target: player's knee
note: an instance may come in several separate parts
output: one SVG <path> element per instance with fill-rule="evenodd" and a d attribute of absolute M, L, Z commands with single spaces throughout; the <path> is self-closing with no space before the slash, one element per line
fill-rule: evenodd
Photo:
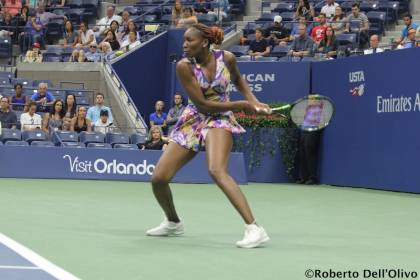
<path fill-rule="evenodd" d="M 210 167 L 208 171 L 209 171 L 209 175 L 210 175 L 212 179 L 216 181 L 222 178 L 226 175 L 226 171 L 223 169 L 219 167 Z"/>
<path fill-rule="evenodd" d="M 161 173 L 155 173 L 157 172 L 153 173 L 151 180 L 152 185 L 154 186 L 158 186 L 163 185 L 169 183 L 169 179 L 165 175 Z"/>

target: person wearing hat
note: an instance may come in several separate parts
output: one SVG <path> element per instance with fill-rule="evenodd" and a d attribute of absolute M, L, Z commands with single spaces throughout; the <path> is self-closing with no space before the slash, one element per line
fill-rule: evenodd
<path fill-rule="evenodd" d="M 100 132 L 104 134 L 109 133 L 107 132 L 112 132 L 113 126 L 112 128 L 112 124 L 109 119 L 109 114 L 108 110 L 104 109 L 100 110 L 100 117 L 94 124 L 94 131 L 96 132 Z"/>
<path fill-rule="evenodd" d="M 282 18 L 280 15 L 276 15 L 274 18 L 273 24 L 266 29 L 265 32 L 265 36 L 266 38 L 273 47 L 276 45 L 286 45 L 290 40 L 290 33 L 282 24 Z"/>
<path fill-rule="evenodd" d="M 28 50 L 25 57 L 24 62 L 30 62 L 28 63 L 37 62 L 42 62 L 43 57 L 40 51 L 40 44 L 37 42 L 35 42 L 32 46 L 32 50 Z"/>

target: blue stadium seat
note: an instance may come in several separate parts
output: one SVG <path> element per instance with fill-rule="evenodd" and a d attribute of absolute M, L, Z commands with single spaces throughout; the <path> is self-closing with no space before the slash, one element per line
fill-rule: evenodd
<path fill-rule="evenodd" d="M 0 146 L 3 146 L 3 142 L 0 142 Z"/>
<path fill-rule="evenodd" d="M 123 133 L 117 133 L 111 132 L 113 133 L 107 133 L 105 137 L 105 142 L 111 144 L 112 146 L 115 144 L 128 144 L 129 142 L 129 137 L 127 134 Z"/>
<path fill-rule="evenodd" d="M 255 60 L 255 61 L 259 62 L 257 61 L 264 62 L 274 62 L 278 60 L 278 58 L 277 57 L 269 56 L 267 57 L 261 57 Z"/>
<path fill-rule="evenodd" d="M 367 13 L 367 16 L 369 20 L 369 34 L 371 35 L 376 34 L 382 36 L 385 32 L 385 31 L 386 12 L 375 11 L 371 11 Z"/>
<path fill-rule="evenodd" d="M 139 144 L 143 144 L 147 141 L 148 137 L 147 135 L 138 133 L 135 133 L 131 135 L 130 139 L 130 143 L 138 145 Z"/>
<path fill-rule="evenodd" d="M 137 145 L 135 144 L 116 144 L 112 147 L 115 149 L 124 149 L 133 150 L 137 150 L 139 149 Z"/>
<path fill-rule="evenodd" d="M 53 147 L 55 146 L 53 142 L 49 141 L 32 141 L 30 145 L 32 146 L 39 147 Z"/>
<path fill-rule="evenodd" d="M 249 50 L 249 46 L 235 45 L 236 46 L 232 46 L 229 50 L 231 52 L 236 56 L 238 56 L 247 55 Z"/>
<path fill-rule="evenodd" d="M 254 22 L 248 22 L 243 29 L 243 34 L 244 36 L 248 36 L 250 34 L 254 34 L 257 27 L 258 27 L 256 23 Z"/>
<path fill-rule="evenodd" d="M 32 131 L 23 131 L 22 134 L 22 140 L 26 141 L 29 143 L 31 143 L 33 141 L 44 141 L 48 138 L 43 130 L 34 130 Z"/>
<path fill-rule="evenodd" d="M 22 138 L 21 131 L 17 129 L 13 129 L 3 128 L 0 136 L 0 140 L 3 142 L 10 141 L 20 141 Z"/>
<path fill-rule="evenodd" d="M 282 57 L 287 55 L 290 50 L 290 46 L 280 46 L 278 45 L 274 47 L 270 54 L 270 56 Z"/>
<path fill-rule="evenodd" d="M 55 131 L 52 136 L 52 141 L 57 145 L 63 142 L 78 142 L 78 140 L 79 136 L 78 136 L 77 132 L 71 131 L 62 131 L 58 130 L 60 131 Z"/>
<path fill-rule="evenodd" d="M 277 13 L 263 13 L 260 18 L 257 19 L 256 22 L 271 22 L 273 21 L 275 16 L 279 14 Z"/>
<path fill-rule="evenodd" d="M 281 13 L 284 12 L 294 12 L 296 10 L 295 7 L 294 3 L 286 2 L 279 2 L 276 7 L 271 11 L 274 12 Z"/>
<path fill-rule="evenodd" d="M 32 81 L 28 79 L 18 78 L 12 78 L 11 80 L 11 84 L 13 84 L 13 86 L 18 83 L 22 84 L 24 88 L 25 87 L 29 87 L 31 86 L 33 82 Z"/>
<path fill-rule="evenodd" d="M 238 57 L 235 59 L 239 62 L 247 61 L 251 61 L 251 58 L 248 56 L 241 56 L 243 57 Z"/>
<path fill-rule="evenodd" d="M 294 21 L 296 20 L 295 15 L 295 13 L 293 12 L 284 12 L 280 13 L 280 16 L 282 16 L 282 21 L 285 22 L 290 21 Z"/>
<path fill-rule="evenodd" d="M 47 39 L 52 40 L 57 40 L 63 38 L 64 32 L 64 19 L 60 18 L 54 18 L 56 19 L 51 19 L 48 23 L 46 27 L 46 31 L 45 31 Z M 46 52 L 50 52 L 51 48 L 50 48 L 46 50 L 48 51 Z"/>
<path fill-rule="evenodd" d="M 12 141 L 8 141 L 4 144 L 7 146 L 29 146 L 29 143 L 25 141 L 16 141 L 10 140 Z"/>
<path fill-rule="evenodd" d="M 64 100 L 66 95 L 66 91 L 64 90 L 60 90 L 52 89 L 48 91 L 55 97 L 53 98 Z"/>
<path fill-rule="evenodd" d="M 340 46 L 341 45 L 349 45 L 353 46 L 355 45 L 357 41 L 356 40 L 357 37 L 356 34 L 352 33 L 347 33 L 349 34 L 343 33 L 342 34 L 338 34 L 336 38 Z"/>
<path fill-rule="evenodd" d="M 8 78 L 8 79 L 16 77 L 14 75 L 14 73 L 10 72 L 9 72 L 0 72 L 0 78 Z"/>
<path fill-rule="evenodd" d="M 61 145 L 61 147 L 76 148 L 84 148 L 86 147 L 84 143 L 78 142 L 62 142 Z"/>
<path fill-rule="evenodd" d="M 82 3 L 82 7 L 84 10 L 84 17 L 91 18 L 96 18 L 98 13 L 99 0 L 83 0 Z"/>
<path fill-rule="evenodd" d="M 216 15 L 214 14 L 202 14 L 197 16 L 198 22 L 208 25 L 214 25 L 216 23 L 217 19 Z"/>
<path fill-rule="evenodd" d="M 87 148 L 95 148 L 108 149 L 112 149 L 112 146 L 108 143 L 89 143 L 88 145 L 87 143 Z"/>
<path fill-rule="evenodd" d="M 66 6 L 67 6 L 71 8 L 81 8 L 82 6 L 82 0 L 66 0 L 66 4 L 65 2 Z"/>
<path fill-rule="evenodd" d="M 9 85 L 10 83 L 10 79 L 5 77 L 0 77 L 0 85 Z"/>
<path fill-rule="evenodd" d="M 82 106 L 89 106 L 90 104 L 89 100 L 87 98 L 81 97 L 76 97 L 76 101 L 77 105 Z"/>
<path fill-rule="evenodd" d="M 53 54 L 44 54 L 43 57 L 42 62 L 62 62 L 62 57 L 61 55 Z"/>
<path fill-rule="evenodd" d="M 79 135 L 80 141 L 86 144 L 93 143 L 104 143 L 105 137 L 105 135 L 99 132 L 90 132 L 82 131 Z"/>
<path fill-rule="evenodd" d="M 160 22 L 164 23 L 165 24 L 170 24 L 172 21 L 172 15 L 170 14 L 166 14 L 162 16 L 160 20 Z"/>
<path fill-rule="evenodd" d="M 12 54 L 12 44 L 10 39 L 6 38 L 0 38 L 0 58 L 11 58 Z"/>
<path fill-rule="evenodd" d="M 131 15 L 139 15 L 140 9 L 139 11 L 138 7 L 132 6 L 126 6 L 124 9 L 124 11 L 126 11 Z"/>

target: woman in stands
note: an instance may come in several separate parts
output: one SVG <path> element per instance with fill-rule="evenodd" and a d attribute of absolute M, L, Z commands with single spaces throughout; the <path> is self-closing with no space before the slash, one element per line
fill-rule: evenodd
<path fill-rule="evenodd" d="M 9 103 L 11 103 L 12 107 L 13 110 L 18 111 L 23 111 L 25 106 L 28 102 L 29 101 L 27 96 L 23 96 L 23 88 L 22 84 L 18 83 L 16 83 L 14 87 L 15 91 L 15 93 L 14 95 L 10 97 L 10 99 Z"/>
<path fill-rule="evenodd" d="M 329 25 L 326 30 L 326 34 L 324 38 L 320 43 L 318 48 L 318 52 L 325 54 L 327 58 L 336 58 L 337 54 L 338 45 L 338 41 L 336 39 L 335 33 L 333 28 Z"/>
<path fill-rule="evenodd" d="M 343 12 L 342 8 L 339 6 L 338 5 L 335 9 L 335 14 L 332 20 L 331 25 L 336 35 L 343 33 L 345 31 L 346 25 L 346 19 Z"/>
<path fill-rule="evenodd" d="M 77 105 L 76 102 L 76 98 L 74 94 L 67 94 L 66 96 L 64 108 L 63 126 L 63 130 L 70 130 L 72 120 L 75 118 Z"/>
<path fill-rule="evenodd" d="M 309 21 L 312 21 L 315 16 L 315 13 L 313 8 L 310 4 L 308 0 L 299 0 L 297 9 L 295 13 L 295 16 L 297 19 L 302 16 L 306 18 L 308 22 Z"/>
<path fill-rule="evenodd" d="M 145 142 L 147 143 L 141 144 L 139 144 L 139 148 L 143 150 L 147 149 L 148 150 L 164 150 L 167 146 L 167 141 L 163 139 L 163 134 L 162 129 L 158 126 L 154 126 L 150 129 L 149 134 L 149 140 Z"/>
<path fill-rule="evenodd" d="M 47 135 L 51 138 L 54 132 L 58 130 L 62 130 L 63 126 L 63 119 L 65 115 L 64 104 L 64 102 L 60 99 L 56 99 L 53 104 L 50 112 L 45 114 L 43 120 L 43 129 Z"/>
<path fill-rule="evenodd" d="M 152 177 L 153 192 L 166 216 L 164 221 L 158 227 L 148 230 L 147 234 L 153 236 L 183 235 L 183 225 L 175 209 L 170 188 L 168 184 L 180 168 L 193 158 L 202 147 L 206 149 L 209 173 L 213 179 L 226 195 L 246 223 L 245 237 L 236 243 L 237 247 L 250 248 L 256 247 L 269 240 L 265 230 L 257 224 L 244 195 L 237 184 L 227 171 L 229 157 L 233 142 L 232 134 L 246 132 L 235 120 L 232 110 L 244 110 L 256 113 L 270 114 L 271 110 L 266 104 L 260 103 L 252 93 L 247 84 L 240 74 L 233 53 L 221 50 L 210 50 L 211 44 L 220 44 L 223 40 L 223 31 L 215 26 L 211 28 L 201 24 L 195 24 L 184 33 L 184 50 L 186 57 L 178 62 L 176 69 L 178 78 L 189 96 L 190 104 L 186 107 L 172 131 L 169 137 L 169 144 L 157 164 Z M 238 101 L 229 101 L 229 85 L 231 80 L 239 91 L 243 94 L 246 100 Z"/>
<path fill-rule="evenodd" d="M 74 47 L 79 43 L 80 43 L 79 33 L 73 29 L 73 23 L 69 20 L 65 23 L 64 42 L 64 47 Z"/>
<path fill-rule="evenodd" d="M 115 34 L 112 30 L 108 30 L 106 33 L 106 37 L 105 38 L 101 43 L 108 42 L 110 44 L 112 51 L 115 51 L 120 49 L 120 44 L 117 39 Z"/>
<path fill-rule="evenodd" d="M 135 32 L 137 35 L 137 39 L 140 40 L 140 36 L 138 30 L 138 28 L 135 22 L 134 21 L 130 21 L 128 24 L 128 28 L 127 29 L 123 35 L 121 39 L 121 41 L 124 46 L 124 44 L 126 45 L 129 39 L 129 33 L 131 32 Z"/>
<path fill-rule="evenodd" d="M 183 9 L 183 14 L 182 18 L 178 21 L 178 23 L 177 27 L 182 27 L 187 28 L 193 25 L 198 23 L 198 20 L 194 13 L 193 9 L 191 7 L 187 7 Z"/>
<path fill-rule="evenodd" d="M 177 26 L 179 21 L 182 17 L 183 6 L 181 1 L 180 0 L 176 0 L 173 8 L 172 9 L 172 24 L 173 26 Z"/>
<path fill-rule="evenodd" d="M 92 127 L 91 122 L 90 120 L 86 118 L 87 110 L 87 108 L 83 106 L 81 106 L 78 108 L 77 115 L 73 120 L 72 119 L 70 131 L 75 131 L 79 133 L 83 131 L 91 132 L 92 131 Z"/>

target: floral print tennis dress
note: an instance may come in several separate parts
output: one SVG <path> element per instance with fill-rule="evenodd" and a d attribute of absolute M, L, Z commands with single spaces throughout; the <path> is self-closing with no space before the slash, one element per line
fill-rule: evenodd
<path fill-rule="evenodd" d="M 197 152 L 204 145 L 207 132 L 212 128 L 223 128 L 235 134 L 246 132 L 236 121 L 232 112 L 230 111 L 219 113 L 204 114 L 199 112 L 196 106 L 189 100 L 189 102 L 179 119 L 169 137 L 171 141 L 177 143 L 183 147 Z M 212 50 L 216 60 L 216 72 L 214 80 L 210 84 L 200 66 L 193 61 L 189 60 L 192 65 L 193 70 L 202 92 L 205 98 L 209 100 L 223 102 L 229 101 L 229 95 L 230 73 L 224 62 L 224 50 Z"/>

